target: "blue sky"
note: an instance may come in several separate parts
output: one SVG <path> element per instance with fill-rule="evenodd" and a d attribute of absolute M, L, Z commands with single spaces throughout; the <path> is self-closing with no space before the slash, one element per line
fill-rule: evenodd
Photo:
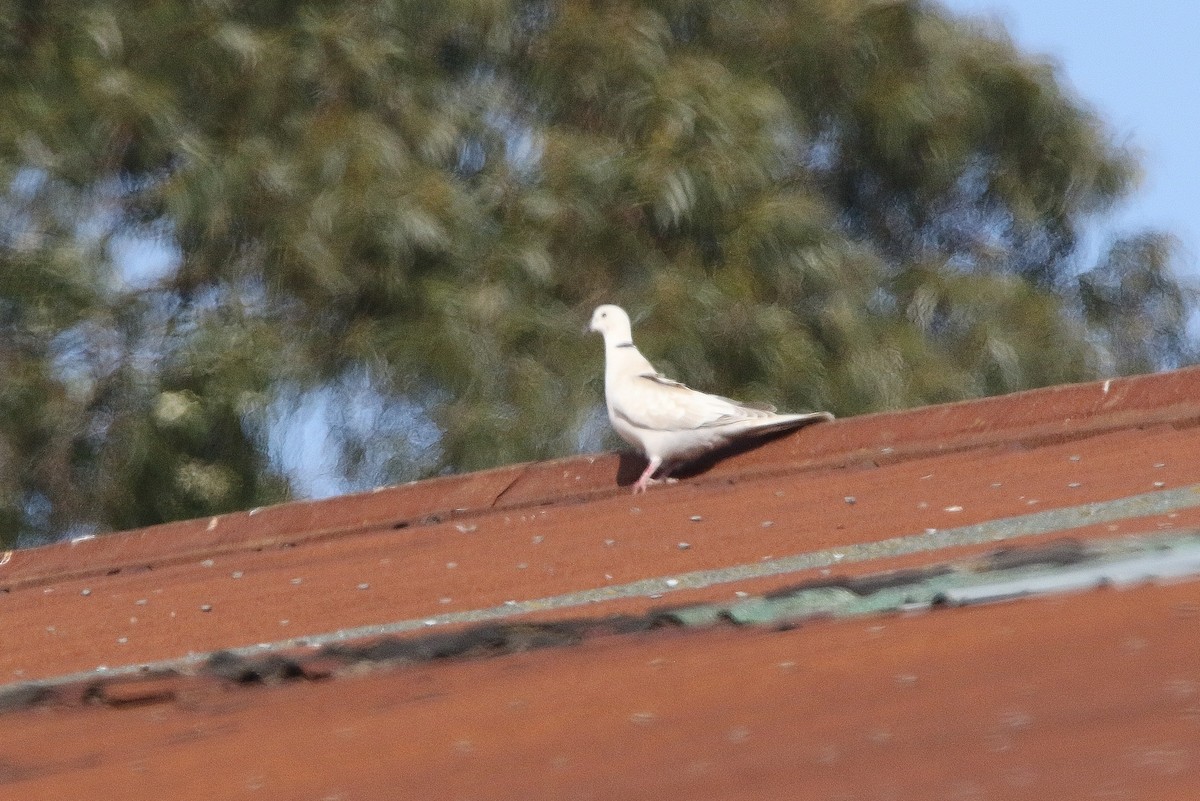
<path fill-rule="evenodd" d="M 1149 0 L 1145 2 L 1080 0 L 939 0 L 944 7 L 956 13 L 995 18 L 1002 21 L 1019 47 L 1028 53 L 1047 57 L 1057 64 L 1066 83 L 1111 126 L 1119 141 L 1127 142 L 1140 152 L 1144 178 L 1140 187 L 1098 232 L 1098 239 L 1148 227 L 1166 230 L 1176 235 L 1183 244 L 1176 263 L 1181 273 L 1200 278 L 1200 163 L 1200 50 L 1195 37 L 1200 28 L 1200 0 Z"/>

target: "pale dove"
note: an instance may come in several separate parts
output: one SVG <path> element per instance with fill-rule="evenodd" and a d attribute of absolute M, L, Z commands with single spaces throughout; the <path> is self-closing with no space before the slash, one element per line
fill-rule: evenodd
<path fill-rule="evenodd" d="M 777 432 L 820 420 L 833 420 L 831 413 L 777 414 L 772 407 L 748 405 L 719 396 L 699 392 L 661 375 L 632 343 L 630 319 L 624 310 L 614 305 L 600 305 L 593 313 L 589 329 L 603 335 L 605 343 L 605 395 L 610 422 L 623 439 L 641 450 L 650 462 L 634 486 L 634 493 L 644 492 L 651 483 L 658 483 L 653 474 L 663 466 L 663 479 L 680 463 L 741 438 Z"/>

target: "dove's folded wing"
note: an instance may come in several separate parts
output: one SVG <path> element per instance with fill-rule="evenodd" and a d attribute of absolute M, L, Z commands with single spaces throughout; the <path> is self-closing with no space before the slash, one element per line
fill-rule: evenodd
<path fill-rule="evenodd" d="M 666 386 L 681 388 L 695 394 L 722 401 L 739 409 L 754 412 L 777 413 L 777 408 L 770 404 L 759 402 L 742 402 L 722 396 L 697 391 L 680 382 L 668 378 L 656 372 L 639 375 L 639 378 L 644 378 Z"/>
<path fill-rule="evenodd" d="M 612 410 L 629 424 L 642 429 L 657 431 L 681 431 L 730 425 L 741 421 L 771 416 L 772 411 L 749 407 L 727 398 L 700 392 L 656 373 L 645 373 L 635 377 L 623 387 Z"/>

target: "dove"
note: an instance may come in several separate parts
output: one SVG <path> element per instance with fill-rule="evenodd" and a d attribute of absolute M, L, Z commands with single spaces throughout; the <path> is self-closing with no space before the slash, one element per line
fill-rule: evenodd
<path fill-rule="evenodd" d="M 619 436 L 642 452 L 650 462 L 633 487 L 634 494 L 646 491 L 650 485 L 665 480 L 671 471 L 681 463 L 737 440 L 790 429 L 812 422 L 832 420 L 834 416 L 827 412 L 779 414 L 770 406 L 743 403 L 692 389 L 659 373 L 633 344 L 630 317 L 617 305 L 601 305 L 594 310 L 589 329 L 603 335 L 605 347 L 605 399 L 610 422 Z M 658 480 L 653 477 L 661 467 L 663 472 Z"/>

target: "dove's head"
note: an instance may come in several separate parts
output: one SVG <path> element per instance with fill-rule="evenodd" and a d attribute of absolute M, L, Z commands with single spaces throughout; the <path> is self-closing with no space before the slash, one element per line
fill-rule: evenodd
<path fill-rule="evenodd" d="M 606 304 L 595 308 L 589 327 L 591 331 L 600 333 L 604 336 L 606 344 L 620 344 L 631 341 L 631 326 L 630 319 L 626 312 L 616 305 Z"/>

